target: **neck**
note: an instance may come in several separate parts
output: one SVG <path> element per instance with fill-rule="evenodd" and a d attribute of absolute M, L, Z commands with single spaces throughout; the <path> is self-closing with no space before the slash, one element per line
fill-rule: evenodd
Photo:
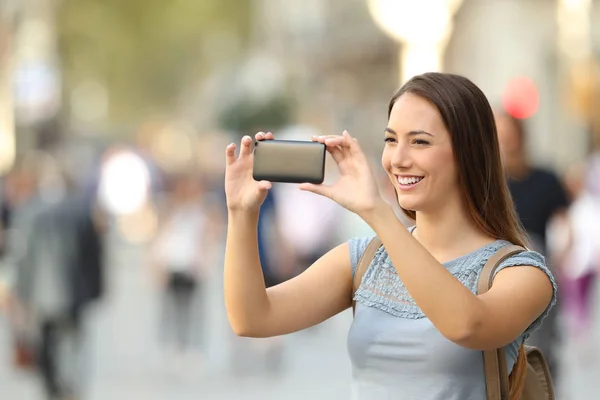
<path fill-rule="evenodd" d="M 460 200 L 457 199 L 453 202 L 446 202 L 445 207 L 441 208 L 431 212 L 417 212 L 416 219 L 417 228 L 414 235 L 417 240 L 429 251 L 433 253 L 444 253 L 449 249 L 458 249 L 467 251 L 473 248 L 477 248 L 493 240 L 478 229 L 469 215 L 467 208 Z"/>
<path fill-rule="evenodd" d="M 510 178 L 518 179 L 526 177 L 529 172 L 530 168 L 524 155 L 519 155 L 509 163 L 506 163 L 505 167 L 506 175 Z"/>

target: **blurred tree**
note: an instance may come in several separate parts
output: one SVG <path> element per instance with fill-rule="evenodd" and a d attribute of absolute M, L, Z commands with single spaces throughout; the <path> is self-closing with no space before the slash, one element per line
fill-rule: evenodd
<path fill-rule="evenodd" d="M 63 0 L 57 16 L 58 39 L 67 97 L 74 87 L 83 82 L 90 81 L 99 82 L 107 88 L 110 102 L 108 122 L 119 124 L 135 123 L 150 115 L 167 114 L 175 108 L 178 96 L 184 88 L 208 73 L 214 63 L 204 47 L 205 40 L 213 35 L 223 33 L 235 36 L 243 47 L 247 42 L 250 26 L 250 0 Z"/>
<path fill-rule="evenodd" d="M 227 107 L 223 108 L 219 114 L 218 118 L 221 127 L 226 130 L 240 135 L 241 136 L 250 134 L 251 136 L 258 131 L 275 131 L 289 124 L 293 119 L 293 103 L 290 98 L 284 95 L 279 95 L 274 97 L 263 103 L 258 103 L 244 97 L 238 98 Z"/>

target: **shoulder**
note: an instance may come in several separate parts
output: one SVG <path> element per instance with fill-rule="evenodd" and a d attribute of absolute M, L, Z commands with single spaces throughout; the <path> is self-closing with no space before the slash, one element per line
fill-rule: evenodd
<path fill-rule="evenodd" d="M 513 267 L 532 267 L 537 269 L 544 273 L 548 278 L 555 285 L 554 277 L 546 263 L 545 257 L 541 254 L 535 251 L 528 249 L 526 249 L 518 253 L 512 255 L 506 258 L 499 264 L 494 273 L 494 277 L 502 270 Z M 506 246 L 511 245 L 511 243 L 506 241 L 499 241 L 497 246 L 494 246 L 488 254 L 486 254 L 487 258 L 491 257 L 493 254 Z"/>
<path fill-rule="evenodd" d="M 524 250 L 508 257 L 501 261 L 494 271 L 493 279 L 502 271 L 510 268 L 511 274 L 517 271 L 521 273 L 529 275 L 532 270 L 538 270 L 533 274 L 538 279 L 550 282 L 553 288 L 553 303 L 555 299 L 557 286 L 554 276 L 547 265 L 544 256 L 537 252 L 529 249 Z M 485 265 L 494 254 L 507 246 L 513 244 L 504 240 L 499 240 L 483 248 L 477 252 L 476 256 L 478 260 L 477 265 L 478 271 L 478 275 L 480 275 Z"/>
<path fill-rule="evenodd" d="M 508 257 L 500 263 L 499 267 L 497 271 L 508 267 L 527 266 L 531 266 L 536 267 L 551 275 L 550 271 L 548 270 L 544 256 L 537 252 L 527 249 L 526 250 Z"/>
<path fill-rule="evenodd" d="M 531 177 L 536 178 L 540 180 L 558 180 L 555 173 L 549 169 L 545 168 L 537 167 L 533 168 L 532 168 L 530 173 Z"/>
<path fill-rule="evenodd" d="M 542 168 L 535 168 L 531 173 L 533 178 L 537 181 L 549 187 L 556 188 L 562 188 L 562 184 L 558 176 L 552 171 L 548 169 Z"/>
<path fill-rule="evenodd" d="M 534 287 L 547 287 L 549 281 L 552 289 L 551 298 L 544 311 L 528 328 L 525 333 L 527 336 L 537 329 L 555 304 L 557 297 L 557 283 L 552 273 L 546 263 L 544 256 L 537 252 L 529 250 L 526 250 L 509 257 L 502 261 L 494 274 L 494 278 L 502 271 L 510 269 L 510 274 L 507 278 L 528 282 L 532 289 L 532 293 Z M 549 289 L 544 289 L 544 293 Z"/>

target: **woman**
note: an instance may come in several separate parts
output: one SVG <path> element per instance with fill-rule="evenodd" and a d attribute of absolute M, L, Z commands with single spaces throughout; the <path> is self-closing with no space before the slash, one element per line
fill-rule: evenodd
<path fill-rule="evenodd" d="M 430 73 L 411 78 L 390 100 L 388 125 L 381 136 L 385 141 L 382 164 L 396 190 L 400 207 L 417 222 L 409 231 L 396 218 L 391 207 L 383 201 L 365 157 L 357 141 L 346 132 L 339 136 L 319 137 L 312 139 L 325 144 L 341 171 L 338 181 L 331 186 L 303 184 L 299 188 L 326 196 L 358 215 L 371 227 L 383 242 L 354 297 L 357 303 L 356 314 L 349 333 L 348 346 L 353 367 L 353 390 L 355 398 L 446 399 L 486 399 L 482 350 L 504 347 L 509 371 L 514 367 L 519 347 L 527 336 L 537 328 L 555 300 L 555 283 L 540 254 L 528 251 L 509 258 L 503 262 L 491 289 L 483 295 L 475 296 L 477 278 L 486 260 L 500 248 L 509 244 L 526 245 L 526 238 L 519 224 L 507 189 L 501 164 L 493 113 L 485 96 L 471 81 L 457 75 Z M 229 214 L 224 276 L 226 308 L 231 326 L 238 335 L 261 337 L 287 334 L 315 325 L 350 307 L 353 277 L 358 261 L 370 238 L 353 239 L 329 251 L 298 277 L 266 290 L 261 276 L 256 243 L 256 223 L 260 206 L 271 184 L 252 180 L 251 137 L 244 137 L 236 160 L 234 143 L 226 148 L 227 165 L 225 182 Z M 256 140 L 272 140 L 273 134 L 257 133 Z"/>

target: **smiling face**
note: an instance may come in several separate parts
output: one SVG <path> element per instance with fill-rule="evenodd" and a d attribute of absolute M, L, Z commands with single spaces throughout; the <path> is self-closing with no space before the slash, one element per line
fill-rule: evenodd
<path fill-rule="evenodd" d="M 457 176 L 457 170 L 454 158 L 451 137 L 442 120 L 437 109 L 429 102 L 421 97 L 410 93 L 405 93 L 396 100 L 391 111 L 385 134 L 385 146 L 382 157 L 382 166 L 396 189 L 399 204 L 403 209 L 422 212 L 432 212 L 461 199 Z"/>
<path fill-rule="evenodd" d="M 383 167 L 398 194 L 398 202 L 408 217 L 426 220 L 429 216 L 433 224 L 446 215 L 474 226 L 488 238 L 504 239 L 523 246 L 527 246 L 527 239 L 519 222 L 508 188 L 501 161 L 493 112 L 485 95 L 472 81 L 460 75 L 430 72 L 412 77 L 392 97 L 388 106 L 388 126 L 386 132 L 386 143 L 382 158 Z"/>

